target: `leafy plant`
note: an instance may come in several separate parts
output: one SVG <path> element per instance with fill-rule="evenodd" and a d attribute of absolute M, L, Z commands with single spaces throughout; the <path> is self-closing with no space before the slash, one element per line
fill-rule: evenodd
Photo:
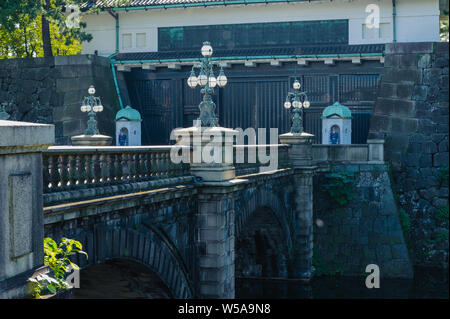
<path fill-rule="evenodd" d="M 449 232 L 448 231 L 444 231 L 440 233 L 436 236 L 435 242 L 437 243 L 442 242 L 448 240 L 449 236 Z"/>
<path fill-rule="evenodd" d="M 72 239 L 62 238 L 60 244 L 57 244 L 52 238 L 44 238 L 44 264 L 50 268 L 53 272 L 54 278 L 42 273 L 35 278 L 28 278 L 32 285 L 32 294 L 34 298 L 39 298 L 43 292 L 49 292 L 53 294 L 60 290 L 64 290 L 69 288 L 69 285 L 66 280 L 66 273 L 69 273 L 72 269 L 76 271 L 80 269 L 76 264 L 71 261 L 69 257 L 78 253 L 83 254 L 88 258 L 87 253 L 82 250 L 83 248 L 80 242 Z"/>
<path fill-rule="evenodd" d="M 442 187 L 443 184 L 444 185 L 448 185 L 449 181 L 449 166 L 444 167 L 440 168 L 437 174 L 437 179 Z"/>
<path fill-rule="evenodd" d="M 343 206 L 349 202 L 354 199 L 353 186 L 355 182 L 355 176 L 353 172 L 343 171 L 338 172 L 332 172 L 325 175 L 327 182 L 324 186 L 327 190 L 333 202 L 337 203 L 338 205 Z"/>
<path fill-rule="evenodd" d="M 438 207 L 436 210 L 436 217 L 438 221 L 443 222 L 448 221 L 449 219 L 449 206 L 441 206 L 443 207 Z"/>
<path fill-rule="evenodd" d="M 404 209 L 399 209 L 398 213 L 399 215 L 400 224 L 401 224 L 403 230 L 407 233 L 409 232 L 411 225 L 411 221 L 410 216 L 406 213 Z"/>

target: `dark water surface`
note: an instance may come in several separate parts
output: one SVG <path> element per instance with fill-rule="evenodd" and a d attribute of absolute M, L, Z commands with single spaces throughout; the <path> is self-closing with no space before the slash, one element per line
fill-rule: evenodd
<path fill-rule="evenodd" d="M 380 278 L 380 289 L 368 289 L 365 285 L 365 278 L 341 277 L 315 277 L 309 285 L 303 284 L 297 281 L 237 279 L 236 284 L 236 298 L 254 298 L 258 299 L 271 298 L 275 299 L 282 298 L 296 299 L 301 298 L 313 299 L 346 298 L 382 298 L 386 299 L 401 298 L 431 298 L 448 299 L 449 295 L 448 282 L 448 273 L 432 270 L 416 269 L 414 280 L 391 280 Z M 127 260 L 109 260 L 103 264 L 94 265 L 82 270 L 80 288 L 74 290 L 74 298 L 79 299 L 97 299 L 101 298 L 116 299 L 163 299 L 172 298 L 170 291 L 156 274 L 148 268 L 138 263 Z"/>
<path fill-rule="evenodd" d="M 289 298 L 332 299 L 336 298 L 365 299 L 449 299 L 448 273 L 441 270 L 419 269 L 415 269 L 415 278 L 412 280 L 394 279 L 380 279 L 380 288 L 367 289 L 365 285 L 365 277 L 358 278 L 352 277 L 315 277 L 309 285 L 294 281 L 268 280 L 246 279 L 237 279 L 236 284 L 236 298 L 275 298 Z"/>

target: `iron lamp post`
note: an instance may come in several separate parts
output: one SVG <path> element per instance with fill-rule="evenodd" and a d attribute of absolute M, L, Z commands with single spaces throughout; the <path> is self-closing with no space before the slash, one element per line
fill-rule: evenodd
<path fill-rule="evenodd" d="M 84 97 L 82 102 L 81 111 L 84 113 L 88 112 L 89 119 L 87 125 L 86 135 L 96 135 L 100 133 L 97 127 L 96 114 L 103 111 L 103 106 L 99 97 L 95 97 L 94 95 L 96 91 L 93 85 L 91 85 L 88 90 L 89 96 Z"/>
<path fill-rule="evenodd" d="M 296 78 L 293 84 L 294 92 L 288 92 L 285 103 L 284 102 L 284 107 L 289 110 L 290 109 L 292 113 L 292 118 L 291 133 L 295 134 L 299 134 L 303 133 L 303 109 L 306 109 L 310 107 L 310 103 L 307 96 L 306 92 L 300 92 L 301 84 Z"/>
<path fill-rule="evenodd" d="M 200 114 L 199 119 L 202 127 L 214 127 L 218 126 L 218 119 L 215 115 L 216 106 L 212 99 L 211 94 L 213 94 L 215 86 L 224 87 L 227 83 L 227 78 L 224 73 L 223 69 L 219 62 L 210 60 L 213 52 L 213 49 L 209 42 L 205 41 L 201 49 L 201 52 L 203 56 L 201 62 L 194 64 L 189 77 L 187 80 L 188 87 L 194 88 L 198 85 L 202 87 L 201 92 L 203 95 L 203 101 L 199 104 Z M 217 78 L 214 73 L 214 67 L 220 67 L 220 71 Z M 197 75 L 196 77 L 195 68 L 200 69 L 198 77 Z"/>

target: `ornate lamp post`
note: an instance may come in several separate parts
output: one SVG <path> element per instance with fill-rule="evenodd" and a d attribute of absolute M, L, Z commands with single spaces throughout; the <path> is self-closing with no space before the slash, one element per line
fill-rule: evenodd
<path fill-rule="evenodd" d="M 84 97 L 83 102 L 81 107 L 81 111 L 85 113 L 88 112 L 89 118 L 87 125 L 86 135 L 98 135 L 99 131 L 97 127 L 96 114 L 103 111 L 103 106 L 99 97 L 95 97 L 94 95 L 96 91 L 92 84 L 88 90 L 89 96 Z"/>
<path fill-rule="evenodd" d="M 288 92 L 284 106 L 286 109 L 290 109 L 293 114 L 292 119 L 291 133 L 296 134 L 303 134 L 303 108 L 308 109 L 310 106 L 306 92 L 300 92 L 301 84 L 296 78 L 293 85 L 294 92 Z"/>
<path fill-rule="evenodd" d="M 192 88 L 194 88 L 198 85 L 202 86 L 201 92 L 203 95 L 203 100 L 199 105 L 200 113 L 200 117 L 197 119 L 201 121 L 201 127 L 216 127 L 218 124 L 218 120 L 215 114 L 216 105 L 212 100 L 211 96 L 214 92 L 214 86 L 224 87 L 227 83 L 227 78 L 224 73 L 221 65 L 215 61 L 210 61 L 213 51 L 212 47 L 208 41 L 203 43 L 201 50 L 203 57 L 202 61 L 193 65 L 191 73 L 186 83 Z M 213 66 L 220 67 L 220 71 L 217 77 L 214 74 Z M 199 75 L 197 77 L 194 70 L 196 68 L 200 69 Z"/>

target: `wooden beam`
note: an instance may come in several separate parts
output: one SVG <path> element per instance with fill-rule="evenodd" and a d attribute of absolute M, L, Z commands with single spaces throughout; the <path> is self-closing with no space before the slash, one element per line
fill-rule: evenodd
<path fill-rule="evenodd" d="M 271 66 L 280 66 L 283 64 L 278 60 L 271 60 L 270 63 Z"/>
<path fill-rule="evenodd" d="M 179 70 L 181 68 L 179 64 L 174 63 L 170 63 L 170 65 L 169 63 L 167 67 L 170 69 L 177 70 Z"/>
<path fill-rule="evenodd" d="M 118 65 L 117 66 L 117 71 L 124 72 L 130 72 L 131 70 L 131 68 L 125 65 L 120 64 Z"/>
<path fill-rule="evenodd" d="M 147 70 L 154 70 L 157 68 L 153 65 L 151 65 L 147 63 L 143 63 L 145 64 L 142 64 L 142 69 Z"/>

